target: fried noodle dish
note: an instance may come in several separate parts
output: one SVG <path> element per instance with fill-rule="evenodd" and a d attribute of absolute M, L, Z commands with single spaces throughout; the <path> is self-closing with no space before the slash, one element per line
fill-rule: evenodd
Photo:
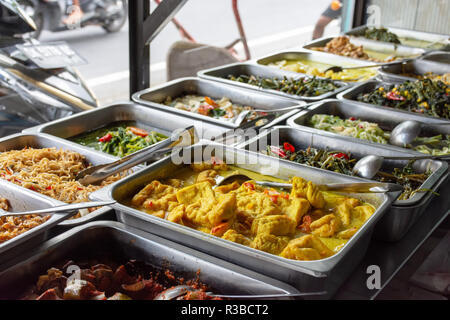
<path fill-rule="evenodd" d="M 110 177 L 104 180 L 101 184 L 84 186 L 75 180 L 76 175 L 81 171 L 91 166 L 84 156 L 76 152 L 53 148 L 33 149 L 35 148 L 26 148 L 22 150 L 16 150 L 0 153 L 0 177 L 21 186 L 66 203 L 76 203 L 89 201 L 89 194 L 97 190 L 122 178 L 124 174 L 116 175 Z M 87 214 L 97 208 L 90 209 L 81 209 L 73 218 L 78 218 Z"/>
<path fill-rule="evenodd" d="M 48 220 L 51 216 L 29 215 L 23 216 L 10 216 L 0 217 L 0 244 L 15 237 L 43 223 Z M 8 200 L 0 197 L 0 209 L 5 211 L 9 211 L 11 206 Z"/>

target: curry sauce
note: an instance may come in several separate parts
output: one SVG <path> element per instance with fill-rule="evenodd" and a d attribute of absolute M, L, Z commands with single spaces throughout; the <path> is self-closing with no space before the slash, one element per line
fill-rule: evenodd
<path fill-rule="evenodd" d="M 318 260 L 332 256 L 341 249 L 375 211 L 373 206 L 358 199 L 321 191 L 311 182 L 299 177 L 291 178 L 292 188 L 286 190 L 263 187 L 256 184 L 255 180 L 285 181 L 227 165 L 223 163 L 210 163 L 204 162 L 184 167 L 172 174 L 170 178 L 152 181 L 131 198 L 127 204 L 148 214 L 164 219 L 243 245 L 289 259 L 300 260 Z M 227 176 L 237 171 L 255 179 L 243 182 L 237 181 L 216 187 L 217 176 Z"/>

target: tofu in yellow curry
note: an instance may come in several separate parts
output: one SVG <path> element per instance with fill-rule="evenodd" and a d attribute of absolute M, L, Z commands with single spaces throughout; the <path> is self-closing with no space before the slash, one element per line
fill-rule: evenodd
<path fill-rule="evenodd" d="M 316 260 L 326 258 L 338 252 L 343 246 L 375 211 L 374 207 L 357 199 L 320 191 L 313 183 L 296 176 L 291 179 L 293 186 L 289 192 L 258 186 L 253 180 L 240 183 L 236 181 L 232 183 L 215 187 L 217 175 L 225 176 L 237 170 L 223 164 L 204 163 L 194 164 L 174 174 L 175 178 L 151 181 L 131 199 L 131 206 L 152 215 L 231 241 L 289 259 L 300 260 Z"/>

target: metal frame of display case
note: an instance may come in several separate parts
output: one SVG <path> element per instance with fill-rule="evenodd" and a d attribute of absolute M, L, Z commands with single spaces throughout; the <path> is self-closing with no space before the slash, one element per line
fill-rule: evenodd
<path fill-rule="evenodd" d="M 185 5 L 188 0 L 164 0 L 158 5 L 152 13 L 150 13 L 150 0 L 133 0 L 128 2 L 129 28 L 129 60 L 130 78 L 129 82 L 130 90 L 130 97 L 136 92 L 150 87 L 150 43 L 164 28 L 171 20 L 178 11 Z"/>
<path fill-rule="evenodd" d="M 403 239 L 392 243 L 384 242 L 373 239 L 366 255 L 361 263 L 333 298 L 337 299 L 375 299 L 380 292 L 387 286 L 392 279 L 409 260 L 435 230 L 450 214 L 450 199 L 446 196 L 450 191 L 449 178 L 443 184 L 440 191 L 441 195 L 432 202 L 422 216 L 412 227 Z M 129 4 L 129 56 L 130 78 L 130 97 L 136 92 L 148 88 L 150 84 L 150 43 L 171 20 L 176 13 L 184 6 L 188 0 L 165 0 L 150 14 L 150 0 L 131 0 Z M 343 13 L 342 24 L 343 31 L 359 26 L 363 23 L 364 13 L 364 1 L 352 0 L 344 0 L 347 7 Z M 379 266 L 381 273 L 381 284 L 379 288 L 370 289 L 367 285 L 369 274 L 368 270 L 369 266 Z"/>

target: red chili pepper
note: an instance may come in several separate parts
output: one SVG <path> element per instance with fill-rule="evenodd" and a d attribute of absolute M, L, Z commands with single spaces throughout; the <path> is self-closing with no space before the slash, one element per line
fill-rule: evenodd
<path fill-rule="evenodd" d="M 288 151 L 293 152 L 295 152 L 295 147 L 289 143 L 287 142 L 286 141 L 283 145 L 283 148 Z"/>
<path fill-rule="evenodd" d="M 289 194 L 285 193 L 281 193 L 281 195 L 280 196 L 285 199 L 288 200 L 289 200 Z"/>
<path fill-rule="evenodd" d="M 353 121 L 358 120 L 354 117 L 350 117 L 349 120 Z"/>
<path fill-rule="evenodd" d="M 275 146 L 270 146 L 270 148 L 271 152 L 283 158 L 287 157 L 286 156 L 286 153 L 280 148 Z"/>
<path fill-rule="evenodd" d="M 271 198 L 270 199 L 276 204 L 277 204 L 278 196 L 279 195 L 273 195 L 269 197 Z"/>
<path fill-rule="evenodd" d="M 35 190 L 34 185 L 33 187 L 32 185 L 28 188 L 34 191 L 36 191 L 36 188 Z"/>
<path fill-rule="evenodd" d="M 46 190 L 51 190 L 52 188 L 52 186 L 48 186 L 47 185 Z"/>
<path fill-rule="evenodd" d="M 100 142 L 108 142 L 112 139 L 112 135 L 109 133 L 104 136 L 100 138 L 99 139 Z"/>
<path fill-rule="evenodd" d="M 255 186 L 251 183 L 249 182 L 245 182 L 244 185 L 245 187 L 251 190 L 255 190 Z"/>
<path fill-rule="evenodd" d="M 349 160 L 349 158 L 347 154 L 343 153 L 337 153 L 332 155 L 334 156 L 332 157 L 339 158 L 346 158 L 344 159 Z"/>
<path fill-rule="evenodd" d="M 387 93 L 386 96 L 388 99 L 393 100 L 400 101 L 404 101 L 405 99 L 404 97 L 397 94 L 391 91 Z"/>

